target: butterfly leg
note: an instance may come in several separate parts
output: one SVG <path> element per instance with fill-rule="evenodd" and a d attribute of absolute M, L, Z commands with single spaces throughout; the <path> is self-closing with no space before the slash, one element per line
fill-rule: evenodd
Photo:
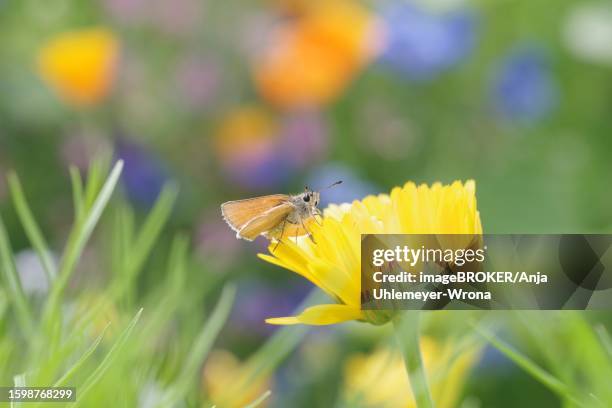
<path fill-rule="evenodd" d="M 280 243 L 283 236 L 284 231 L 287 220 L 287 218 L 286 216 L 283 220 L 280 234 L 274 247 L 272 252 L 275 252 Z"/>
<path fill-rule="evenodd" d="M 316 244 L 316 242 L 313 237 L 312 235 L 306 227 L 302 219 L 300 219 L 300 222 L 302 227 L 307 234 L 311 241 L 315 244 Z"/>
<path fill-rule="evenodd" d="M 315 208 L 315 209 L 313 212 L 313 217 L 319 226 L 322 226 L 322 222 L 323 218 L 321 211 L 317 208 Z M 318 219 L 317 216 L 321 218 L 321 220 Z"/>

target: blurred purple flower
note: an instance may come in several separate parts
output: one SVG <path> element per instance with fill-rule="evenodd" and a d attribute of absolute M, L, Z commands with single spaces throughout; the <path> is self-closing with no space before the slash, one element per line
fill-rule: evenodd
<path fill-rule="evenodd" d="M 411 2 L 403 3 L 395 2 L 391 7 L 383 12 L 383 18 L 386 28 L 386 47 L 381 57 L 381 61 L 395 70 L 403 74 L 408 79 L 418 81 L 425 81 L 430 80 L 455 65 L 467 56 L 475 46 L 477 18 L 476 14 L 470 9 L 464 8 L 437 12 L 422 8 Z"/>
<path fill-rule="evenodd" d="M 197 30 L 198 24 L 202 17 L 201 3 L 197 0 L 174 0 L 170 1 L 164 0 L 155 0 L 150 9 L 152 21 L 163 32 L 172 35 L 178 35 L 180 36 L 193 34 Z"/>
<path fill-rule="evenodd" d="M 293 169 L 290 163 L 283 157 L 276 155 L 273 151 L 263 156 L 255 157 L 251 156 L 242 161 L 236 161 L 236 165 L 224 167 L 224 171 L 227 178 L 240 185 L 251 190 L 264 190 L 284 184 L 291 176 Z"/>
<path fill-rule="evenodd" d="M 115 145 L 115 152 L 117 159 L 123 159 L 124 165 L 122 176 L 122 182 L 128 199 L 137 205 L 147 208 L 151 207 L 156 200 L 164 185 L 169 177 L 168 171 L 162 162 L 143 146 L 124 139 L 119 139 Z"/>
<path fill-rule="evenodd" d="M 329 204 L 333 203 L 338 204 L 349 202 L 349 203 L 356 199 L 361 199 L 367 195 L 376 193 L 377 189 L 375 185 L 359 178 L 351 169 L 340 164 L 328 164 L 313 171 L 308 178 L 308 186 L 314 190 L 318 190 L 322 189 L 338 180 L 342 180 L 342 184 L 329 189 L 324 190 L 321 194 L 321 202 L 320 207 L 323 208 Z"/>
<path fill-rule="evenodd" d="M 224 174 L 230 181 L 250 190 L 266 190 L 284 183 L 288 180 L 295 168 L 282 149 L 282 139 L 276 118 L 267 110 L 259 106 L 243 106 L 230 111 L 221 121 L 214 138 L 214 148 Z"/>
<path fill-rule="evenodd" d="M 214 140 L 214 148 L 224 174 L 231 181 L 251 190 L 266 190 L 283 184 L 296 172 L 321 159 L 326 154 L 328 143 L 327 126 L 319 112 L 310 110 L 294 111 L 279 119 L 266 109 L 258 106 L 238 107 L 232 111 L 221 121 Z"/>
<path fill-rule="evenodd" d="M 148 0 L 104 0 L 103 5 L 109 15 L 119 21 L 130 23 L 136 22 L 142 20 L 145 16 L 147 8 Z"/>
<path fill-rule="evenodd" d="M 178 64 L 176 75 L 176 83 L 181 95 L 189 106 L 193 108 L 210 106 L 216 98 L 219 92 L 221 76 L 221 69 L 213 60 L 191 56 L 186 58 Z"/>
<path fill-rule="evenodd" d="M 286 158 L 297 168 L 304 168 L 324 157 L 328 147 L 328 133 L 327 126 L 322 115 L 318 111 L 299 111 L 288 114 L 283 120 L 281 124 L 281 129 L 282 149 Z"/>
<path fill-rule="evenodd" d="M 554 80 L 545 55 L 541 49 L 531 46 L 524 46 L 514 50 L 502 61 L 501 66 L 495 74 L 491 91 L 494 107 L 501 116 L 508 120 L 531 123 L 543 118 L 551 112 L 557 104 L 559 94 L 557 86 Z"/>
<path fill-rule="evenodd" d="M 103 133 L 95 130 L 89 130 L 85 132 L 76 132 L 70 135 L 66 138 L 61 146 L 60 151 L 62 158 L 67 164 L 75 166 L 83 172 L 89 167 L 91 161 L 96 157 L 109 153 L 111 150 L 110 142 Z"/>
<path fill-rule="evenodd" d="M 240 294 L 237 298 L 229 324 L 233 330 L 248 333 L 256 333 L 260 335 L 268 335 L 278 327 L 264 323 L 266 318 L 293 315 L 294 310 L 307 295 L 311 289 L 307 284 L 301 282 L 287 286 L 277 287 L 271 287 L 255 281 L 249 281 L 241 286 Z"/>
<path fill-rule="evenodd" d="M 103 6 L 108 14 L 113 18 L 120 22 L 132 24 L 139 23 L 145 23 L 153 26 L 164 33 L 172 35 L 187 35 L 191 34 L 196 30 L 202 15 L 200 3 L 196 0 L 174 0 L 170 1 L 164 0 L 103 0 Z"/>
<path fill-rule="evenodd" d="M 216 211 L 204 216 L 198 227 L 195 238 L 196 251 L 200 258 L 213 265 L 212 271 L 223 270 L 223 267 L 228 265 L 235 261 L 235 257 L 240 250 L 242 243 L 236 238 L 235 234 L 221 218 L 220 213 Z"/>

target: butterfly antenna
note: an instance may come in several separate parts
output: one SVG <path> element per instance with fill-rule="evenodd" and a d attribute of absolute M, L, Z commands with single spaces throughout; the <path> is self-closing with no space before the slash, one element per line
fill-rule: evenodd
<path fill-rule="evenodd" d="M 339 180 L 331 184 L 324 188 L 325 189 L 329 189 L 333 187 L 342 183 L 342 180 Z"/>

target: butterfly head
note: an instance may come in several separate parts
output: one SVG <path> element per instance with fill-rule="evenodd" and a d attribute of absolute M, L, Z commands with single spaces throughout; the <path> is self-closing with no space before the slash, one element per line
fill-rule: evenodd
<path fill-rule="evenodd" d="M 304 192 L 301 196 L 302 201 L 308 206 L 312 206 L 314 207 L 318 206 L 320 199 L 320 193 L 317 191 L 313 191 L 311 190 L 307 187 L 305 187 L 305 191 Z"/>

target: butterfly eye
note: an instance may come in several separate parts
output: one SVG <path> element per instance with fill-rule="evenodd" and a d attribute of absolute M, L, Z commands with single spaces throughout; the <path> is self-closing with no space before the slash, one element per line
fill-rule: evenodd
<path fill-rule="evenodd" d="M 303 200 L 305 202 L 309 202 L 310 200 L 310 195 L 304 195 Z"/>

